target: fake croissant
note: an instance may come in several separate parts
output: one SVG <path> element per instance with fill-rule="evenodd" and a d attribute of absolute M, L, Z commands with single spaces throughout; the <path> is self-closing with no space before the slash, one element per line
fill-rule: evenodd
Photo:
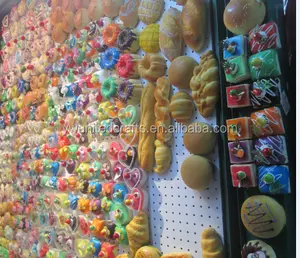
<path fill-rule="evenodd" d="M 147 244 L 149 241 L 149 229 L 148 218 L 146 213 L 142 211 L 140 211 L 137 215 L 133 217 L 132 221 L 126 226 L 126 231 L 128 236 L 130 251 L 131 255 L 134 256 L 138 249 L 143 246 Z"/>
<path fill-rule="evenodd" d="M 212 228 L 207 228 L 209 229 L 205 229 L 202 234 L 201 244 L 202 252 L 202 257 L 205 258 L 223 258 L 223 247 L 221 239 L 218 233 Z"/>
<path fill-rule="evenodd" d="M 215 106 L 218 100 L 219 94 L 219 77 L 218 64 L 216 58 L 211 50 L 201 56 L 201 60 L 199 65 L 194 68 L 193 76 L 190 82 L 190 87 L 192 90 L 192 97 L 195 102 L 199 112 L 204 118 L 211 116 L 215 108 Z"/>
<path fill-rule="evenodd" d="M 170 166 L 171 162 L 172 152 L 170 148 L 164 143 L 158 140 L 156 140 L 155 143 L 156 148 L 155 155 L 156 167 L 154 168 L 154 172 L 157 173 L 163 173 L 167 171 Z"/>

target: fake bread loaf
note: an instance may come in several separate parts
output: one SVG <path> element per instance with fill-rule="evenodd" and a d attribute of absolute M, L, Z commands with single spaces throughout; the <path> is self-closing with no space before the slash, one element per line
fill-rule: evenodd
<path fill-rule="evenodd" d="M 164 13 L 160 27 L 159 40 L 160 48 L 165 57 L 170 61 L 172 61 L 179 56 L 180 56 L 183 50 L 183 45 L 182 24 L 181 13 L 180 11 L 172 7 L 169 9 Z"/>
<path fill-rule="evenodd" d="M 139 0 L 130 0 L 121 6 L 119 13 L 120 20 L 122 21 L 124 26 L 127 27 L 132 28 L 136 27 L 137 24 L 139 20 L 138 13 L 138 9 L 140 2 Z"/>
<path fill-rule="evenodd" d="M 192 97 L 197 107 L 200 114 L 205 118 L 211 116 L 214 111 L 216 104 L 218 100 L 219 90 L 219 77 L 218 64 L 216 59 L 212 51 L 209 51 L 201 56 L 201 60 L 199 65 L 194 68 L 193 76 L 190 82 L 190 87 L 192 91 Z"/>
<path fill-rule="evenodd" d="M 158 140 L 155 140 L 155 146 L 156 148 L 155 153 L 155 157 L 156 167 L 154 168 L 154 172 L 157 173 L 165 173 L 169 169 L 171 162 L 172 156 L 172 152 L 169 146 L 166 144 Z"/>
<path fill-rule="evenodd" d="M 186 44 L 194 50 L 194 51 L 199 52 L 204 46 L 206 40 L 207 28 L 207 12 L 206 7 L 205 0 L 177 0 L 177 4 L 184 5 L 182 12 L 183 30 L 183 36 Z"/>
<path fill-rule="evenodd" d="M 251 240 L 253 241 L 249 241 L 246 245 L 243 246 L 241 253 L 241 258 L 256 257 L 260 257 L 275 258 L 277 257 L 272 247 L 260 240 Z"/>
<path fill-rule="evenodd" d="M 205 258 L 223 258 L 223 245 L 220 237 L 218 233 L 212 228 L 207 228 L 209 229 L 205 229 L 202 234 L 201 244 L 202 252 L 202 257 Z"/>
<path fill-rule="evenodd" d="M 169 106 L 169 111 L 170 111 L 173 118 L 179 123 L 186 123 L 191 120 L 191 119 L 193 115 L 193 110 L 194 108 L 193 101 L 189 94 L 185 92 L 178 92 L 171 97 L 171 102 Z"/>
<path fill-rule="evenodd" d="M 160 258 L 193 258 L 193 257 L 190 253 L 180 252 L 172 252 L 174 253 L 165 254 Z"/>
<path fill-rule="evenodd" d="M 152 23 L 155 23 L 160 17 L 163 11 L 164 4 L 164 0 L 141 0 L 138 10 L 138 15 L 140 20 L 146 24 L 148 25 Z"/>
<path fill-rule="evenodd" d="M 137 252 L 135 256 L 135 258 L 160 258 L 161 256 L 161 252 L 156 248 L 152 246 L 144 246 L 140 248 Z"/>
<path fill-rule="evenodd" d="M 156 121 L 155 123 L 157 131 L 157 139 L 162 142 L 167 142 L 171 139 L 171 135 L 168 130 L 171 123 L 171 120 L 169 110 L 169 102 L 171 85 L 167 77 L 161 77 L 157 80 L 157 84 L 155 88 L 154 95 L 154 96 L 156 100 L 155 109 L 154 108 L 155 112 Z"/>
<path fill-rule="evenodd" d="M 155 130 L 153 130 L 155 123 L 155 116 L 154 112 L 155 102 L 154 93 L 155 87 L 152 83 L 148 83 L 142 92 L 141 101 L 141 118 L 140 127 L 141 129 L 139 135 L 138 156 L 138 160 L 141 167 L 143 169 L 146 171 L 151 172 L 153 167 L 154 156 L 154 152 Z"/>
<path fill-rule="evenodd" d="M 134 256 L 139 248 L 145 245 L 149 242 L 149 229 L 148 218 L 146 213 L 142 211 L 138 211 L 140 212 L 135 216 L 133 218 L 130 223 L 126 226 L 126 230 L 128 238 L 131 256 L 132 255 Z"/>

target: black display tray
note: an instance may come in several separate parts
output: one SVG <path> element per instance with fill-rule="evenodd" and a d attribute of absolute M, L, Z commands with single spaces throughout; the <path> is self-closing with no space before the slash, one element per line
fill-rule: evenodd
<path fill-rule="evenodd" d="M 288 85 L 288 52 L 286 46 L 286 39 L 284 13 L 282 0 L 265 0 L 267 11 L 266 22 L 273 21 L 278 25 L 282 44 L 282 48 L 278 51 L 282 73 L 281 79 L 283 91 L 287 94 L 291 107 L 287 115 L 282 111 L 286 132 L 286 136 L 289 159 L 290 174 L 291 180 L 291 194 L 283 196 L 273 196 L 285 209 L 287 216 L 287 224 L 284 230 L 276 238 L 262 240 L 272 246 L 276 253 L 278 258 L 292 258 L 296 257 L 296 163 L 295 153 L 296 145 L 295 141 L 296 130 L 295 103 L 293 93 L 293 88 L 297 85 L 292 85 L 293 79 Z M 244 201 L 248 197 L 259 193 L 258 188 L 248 189 L 239 189 L 232 187 L 232 182 L 230 172 L 230 164 L 229 160 L 226 134 L 219 135 L 219 146 L 223 212 L 224 230 L 224 242 L 226 253 L 226 257 L 235 258 L 241 257 L 240 251 L 243 245 L 249 241 L 257 238 L 248 233 L 241 221 L 240 216 L 240 209 Z M 219 60 L 221 62 L 222 57 L 221 47 L 219 43 L 225 38 L 234 36 L 225 27 L 223 21 L 223 12 L 229 0 L 211 0 L 212 24 L 214 40 L 214 49 Z M 226 99 L 226 81 L 221 64 L 219 61 L 221 82 L 220 89 L 220 100 L 217 109 L 217 116 L 220 125 L 225 125 L 227 119 L 242 116 L 249 115 L 251 111 L 246 109 L 238 110 L 228 109 Z M 277 105 L 282 109 L 281 104 Z"/>

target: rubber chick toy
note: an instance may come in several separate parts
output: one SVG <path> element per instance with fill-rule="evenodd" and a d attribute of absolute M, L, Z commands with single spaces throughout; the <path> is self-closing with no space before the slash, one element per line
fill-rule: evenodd
<path fill-rule="evenodd" d="M 115 258 L 117 255 L 117 246 L 115 245 L 113 245 L 109 243 L 105 242 L 106 243 L 102 243 L 102 245 L 100 253 L 98 255 L 99 258 Z"/>

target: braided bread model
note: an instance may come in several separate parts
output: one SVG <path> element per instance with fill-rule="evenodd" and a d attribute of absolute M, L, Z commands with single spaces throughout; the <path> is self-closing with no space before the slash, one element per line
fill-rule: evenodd
<path fill-rule="evenodd" d="M 156 101 L 155 108 L 155 112 L 156 122 L 155 122 L 157 133 L 157 139 L 155 143 L 156 148 L 155 155 L 156 166 L 154 170 L 155 173 L 163 173 L 167 171 L 170 165 L 172 153 L 170 148 L 165 143 L 169 141 L 172 136 L 169 131 L 169 127 L 171 123 L 171 119 L 169 111 L 169 106 L 170 100 L 169 102 L 170 92 L 171 86 L 169 80 L 165 77 L 160 77 L 157 81 L 157 83 L 154 94 Z"/>
<path fill-rule="evenodd" d="M 211 50 L 201 56 L 201 61 L 199 65 L 194 68 L 194 74 L 190 82 L 190 87 L 192 90 L 192 97 L 195 102 L 199 112 L 204 118 L 211 116 L 215 108 L 215 104 L 216 104 L 218 100 L 219 90 L 219 77 L 218 64 L 216 58 Z"/>
<path fill-rule="evenodd" d="M 126 231 L 128 236 L 130 251 L 131 255 L 135 256 L 135 254 L 139 248 L 145 245 L 149 242 L 149 229 L 148 218 L 146 213 L 142 211 L 138 211 L 140 212 L 135 216 L 133 218 L 130 223 L 126 226 Z"/>
<path fill-rule="evenodd" d="M 154 93 L 155 87 L 152 83 L 148 83 L 142 92 L 141 101 L 141 108 L 140 131 L 139 135 L 138 156 L 138 160 L 141 168 L 148 172 L 152 171 L 154 158 L 154 143 L 156 136 L 153 127 L 155 124 L 155 116 L 154 112 L 155 102 Z"/>

